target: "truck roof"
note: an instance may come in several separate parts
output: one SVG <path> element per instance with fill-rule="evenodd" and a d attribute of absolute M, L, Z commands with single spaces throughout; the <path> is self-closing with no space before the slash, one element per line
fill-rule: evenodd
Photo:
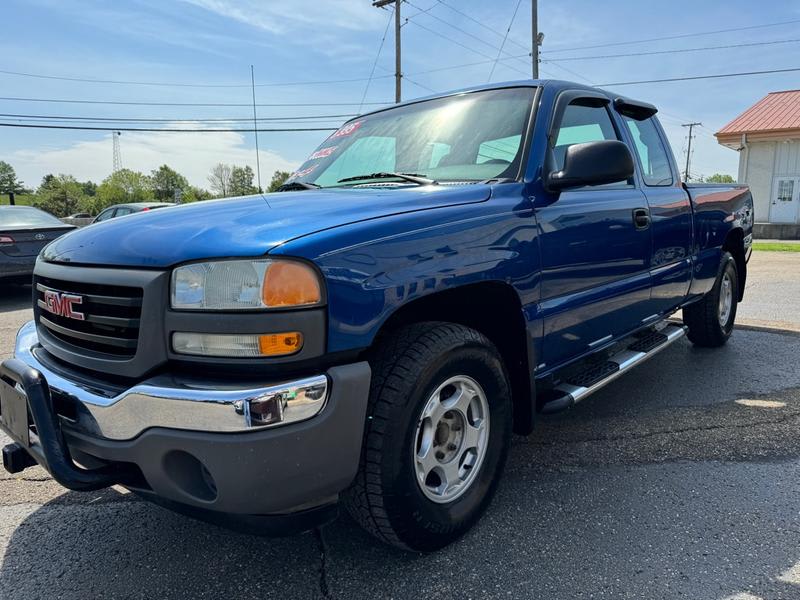
<path fill-rule="evenodd" d="M 487 90 L 500 89 L 512 87 L 543 87 L 561 89 L 581 89 L 602 94 L 615 101 L 620 98 L 627 105 L 637 107 L 655 113 L 656 107 L 648 103 L 630 98 L 604 89 L 566 80 L 548 79 L 523 79 L 492 83 L 462 88 L 434 94 L 405 101 L 380 108 L 355 117 L 351 121 L 394 108 L 411 105 L 420 102 L 467 93 Z"/>

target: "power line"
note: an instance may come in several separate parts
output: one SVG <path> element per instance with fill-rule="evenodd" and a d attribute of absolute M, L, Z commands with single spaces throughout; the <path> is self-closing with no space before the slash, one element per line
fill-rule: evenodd
<path fill-rule="evenodd" d="M 414 4 L 409 0 L 404 0 L 406 4 L 416 9 L 421 12 L 408 18 L 413 18 L 421 14 L 425 14 L 429 17 L 436 20 L 453 29 L 477 41 L 494 50 L 498 50 L 503 54 L 503 48 L 490 43 L 475 35 L 435 15 L 422 10 L 422 9 Z M 505 35 L 504 40 L 503 46 L 505 43 Z"/>
<path fill-rule="evenodd" d="M 756 71 L 732 73 L 691 76 L 646 80 L 608 83 L 598 84 L 598 87 L 603 87 L 657 83 L 708 79 L 725 78 L 741 76 L 745 76 L 780 73 L 795 72 L 800 71 L 800 67 L 795 68 L 777 69 Z"/>
<path fill-rule="evenodd" d="M 8 118 L 34 120 L 61 121 L 100 122 L 162 123 L 176 123 L 180 122 L 199 123 L 252 122 L 252 117 L 222 118 L 151 118 L 107 117 L 90 117 L 70 115 L 37 115 L 13 113 L 0 113 L 0 117 Z M 357 116 L 358 112 L 333 115 L 318 115 L 275 117 L 258 117 L 257 121 L 271 122 L 340 119 Z"/>
<path fill-rule="evenodd" d="M 254 67 L 251 63 L 250 67 L 253 105 L 253 123 L 255 147 L 257 170 L 258 193 L 262 193 L 260 164 L 259 149 L 259 145 L 257 127 L 257 111 L 254 76 Z"/>
<path fill-rule="evenodd" d="M 497 60 L 495 58 L 485 53 L 453 39 L 423 25 L 416 21 L 406 21 L 438 37 L 463 48 L 469 51 L 484 57 L 493 61 Z M 527 79 L 529 74 L 509 65 L 504 65 L 508 68 L 514 71 L 523 74 Z"/>
<path fill-rule="evenodd" d="M 442 67 L 413 72 L 412 75 L 419 75 L 439 72 L 468 67 L 490 64 L 496 62 L 496 58 L 490 58 L 490 59 L 468 63 L 464 63 Z M 530 57 L 530 53 L 527 54 L 502 57 L 498 60 L 501 62 L 515 58 L 523 58 Z"/>
<path fill-rule="evenodd" d="M 402 78 L 417 86 L 421 88 L 434 94 L 438 93 L 437 91 L 414 80 L 409 78 L 408 76 L 404 74 Z"/>
<path fill-rule="evenodd" d="M 379 46 L 369 77 L 362 96 L 358 111 L 361 112 L 365 100 L 376 69 L 377 64 L 381 54 L 388 32 L 390 26 L 392 22 L 394 15 L 393 11 L 391 11 L 382 37 Z"/>
<path fill-rule="evenodd" d="M 545 61 L 543 60 L 542 62 L 560 69 L 571 74 L 588 83 L 589 85 L 593 85 L 592 81 L 586 77 L 574 70 L 564 66 L 557 62 Z"/>
<path fill-rule="evenodd" d="M 148 132 L 203 133 L 222 133 L 235 132 L 242 133 L 265 132 L 302 132 L 325 131 L 336 131 L 337 127 L 292 128 L 252 128 L 248 129 L 238 128 L 224 129 L 218 128 L 214 129 L 160 128 L 131 128 L 88 126 L 51 125 L 22 123 L 16 123 L 0 122 L 0 127 L 51 129 L 74 130 L 107 131 Z"/>
<path fill-rule="evenodd" d="M 505 37 L 502 32 L 488 26 L 479 20 L 441 0 L 437 0 L 438 4 L 447 8 L 454 12 L 455 12 L 475 23 L 485 29 L 501 37 Z M 512 38 L 508 37 L 508 41 L 521 48 L 526 49 L 529 47 L 517 41 Z M 525 56 L 531 55 L 529 54 Z"/>
<path fill-rule="evenodd" d="M 765 24 L 715 30 L 682 34 L 644 39 L 614 42 L 554 49 L 549 51 L 550 53 L 559 52 L 565 52 L 575 50 L 591 49 L 635 44 L 686 38 L 723 33 L 765 28 L 796 23 L 800 23 L 800 19 Z"/>
<path fill-rule="evenodd" d="M 0 101 L 40 102 L 45 103 L 61 103 L 107 105 L 148 106 L 161 106 L 224 107 L 251 107 L 253 103 L 195 103 L 161 102 L 121 101 L 97 100 L 67 99 L 11 97 L 0 97 Z M 299 103 L 294 102 L 290 103 L 258 103 L 258 107 L 318 107 L 341 106 L 359 106 L 359 102 L 300 103 Z M 386 106 L 391 102 L 365 102 L 364 105 Z"/>
<path fill-rule="evenodd" d="M 521 3 L 521 0 L 518 0 L 516 5 L 510 22 L 500 47 L 498 50 L 498 55 L 493 64 L 489 75 L 488 81 L 491 81 L 497 62 L 502 54 L 507 38 L 508 34 L 512 27 L 516 17 L 519 7 Z"/>
<path fill-rule="evenodd" d="M 593 55 L 548 59 L 546 57 L 543 61 L 552 63 L 568 61 L 589 60 L 627 57 L 660 55 L 725 49 L 783 44 L 800 42 L 800 39 L 789 39 L 768 41 L 711 46 L 655 51 L 648 51 L 632 53 L 626 53 L 602 55 Z"/>
<path fill-rule="evenodd" d="M 139 81 L 99 79 L 49 75 L 5 70 L 0 70 L 0 74 L 41 79 L 67 81 L 89 83 L 131 85 L 166 87 L 205 88 L 251 88 L 251 84 L 209 84 Z M 256 84 L 256 87 L 284 87 L 314 85 L 321 85 L 367 81 L 367 78 L 351 78 L 349 79 L 327 80 L 314 80 L 287 82 L 275 82 Z"/>

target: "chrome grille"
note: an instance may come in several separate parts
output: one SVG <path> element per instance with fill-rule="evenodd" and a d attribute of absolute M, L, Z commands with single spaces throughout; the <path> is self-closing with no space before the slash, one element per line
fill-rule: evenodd
<path fill-rule="evenodd" d="M 142 288 L 66 281 L 36 276 L 34 284 L 35 312 L 38 325 L 46 329 L 49 334 L 61 342 L 75 348 L 122 358 L 130 358 L 136 354 L 140 328 L 143 294 Z M 82 320 L 54 313 L 49 309 L 45 296 L 47 292 L 80 296 L 81 301 L 78 307 L 83 316 Z"/>

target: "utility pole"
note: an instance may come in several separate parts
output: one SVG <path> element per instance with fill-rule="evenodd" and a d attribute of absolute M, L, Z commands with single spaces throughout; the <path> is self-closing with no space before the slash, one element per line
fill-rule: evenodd
<path fill-rule="evenodd" d="M 532 21 L 532 72 L 533 79 L 539 79 L 539 56 L 540 36 L 538 28 L 538 0 L 531 0 L 531 9 L 532 13 L 531 17 Z"/>
<path fill-rule="evenodd" d="M 382 8 L 390 4 L 394 3 L 395 21 L 395 99 L 396 103 L 401 102 L 401 82 L 402 78 L 401 57 L 401 22 L 400 7 L 403 0 L 373 0 L 373 7 Z"/>
<path fill-rule="evenodd" d="M 702 123 L 698 122 L 694 122 L 692 123 L 682 124 L 682 127 L 689 127 L 688 138 L 688 142 L 684 175 L 684 182 L 688 182 L 689 178 L 691 153 L 693 134 L 693 128 L 696 126 L 702 126 Z"/>

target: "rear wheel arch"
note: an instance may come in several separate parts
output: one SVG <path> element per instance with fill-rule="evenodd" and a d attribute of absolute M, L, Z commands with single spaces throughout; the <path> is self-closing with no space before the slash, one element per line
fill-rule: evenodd
<path fill-rule="evenodd" d="M 531 365 L 536 364 L 528 341 L 527 326 L 518 293 L 509 283 L 490 281 L 461 286 L 428 294 L 402 305 L 384 321 L 373 340 L 373 346 L 384 336 L 403 327 L 414 323 L 435 321 L 457 323 L 478 331 L 489 339 L 498 350 L 503 360 L 511 382 L 515 433 L 526 435 L 531 432 L 535 413 L 535 395 L 531 373 Z"/>
<path fill-rule="evenodd" d="M 742 229 L 737 227 L 728 232 L 722 247 L 722 251 L 727 251 L 732 255 L 736 263 L 738 282 L 738 300 L 740 303 L 743 299 L 746 280 L 747 268 L 747 264 L 744 245 L 744 233 Z"/>

